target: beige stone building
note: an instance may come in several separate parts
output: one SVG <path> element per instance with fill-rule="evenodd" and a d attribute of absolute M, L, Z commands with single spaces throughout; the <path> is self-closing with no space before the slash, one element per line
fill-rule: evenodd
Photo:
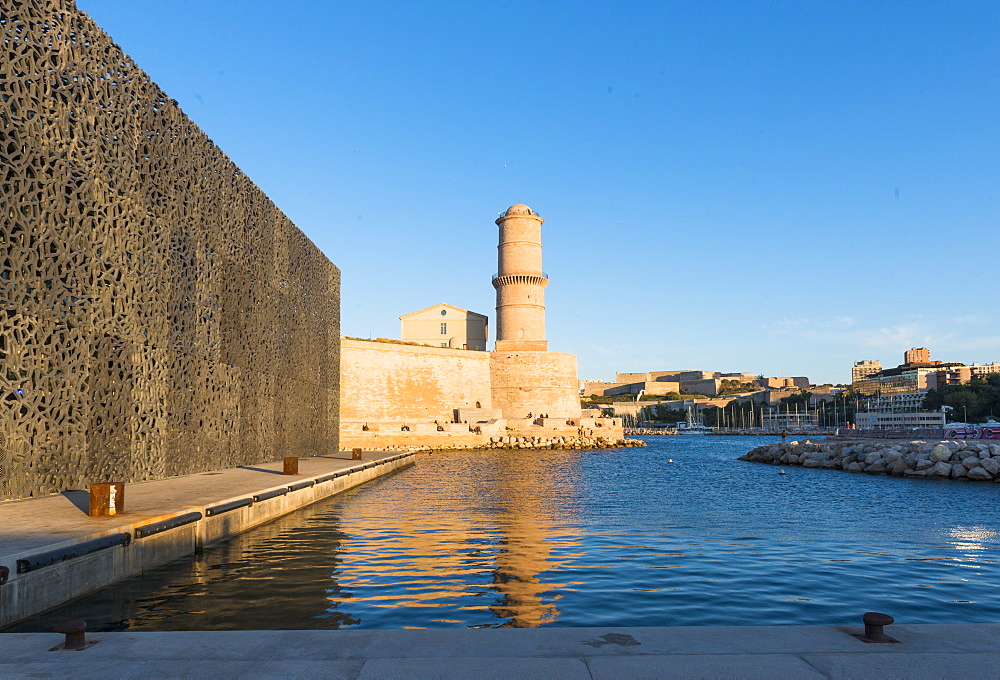
<path fill-rule="evenodd" d="M 546 351 L 544 290 L 548 284 L 548 277 L 542 270 L 541 224 L 545 221 L 527 206 L 518 204 L 511 207 L 495 221 L 499 228 L 498 271 L 491 282 L 496 290 L 497 338 L 495 349 L 499 351 Z"/>
<path fill-rule="evenodd" d="M 430 346 L 485 351 L 487 346 L 488 332 L 488 318 L 484 315 L 443 303 L 400 316 L 401 328 L 401 340 Z"/>
<path fill-rule="evenodd" d="M 991 374 L 1000 373 L 1000 363 L 994 362 L 989 364 L 957 365 L 928 374 L 927 385 L 928 389 L 940 388 L 949 385 L 965 384 L 975 378 L 984 379 Z"/>
<path fill-rule="evenodd" d="M 484 316 L 444 303 L 401 316 L 402 341 L 426 346 L 389 341 L 343 340 L 341 357 L 342 410 L 341 415 L 341 443 L 346 447 L 483 445 L 492 436 L 623 437 L 621 421 L 593 412 L 581 413 L 575 355 L 548 351 L 545 333 L 544 291 L 549 279 L 541 270 L 541 217 L 525 205 L 513 205 L 495 222 L 499 228 L 498 273 L 492 278 L 497 297 L 497 337 L 494 352 L 473 350 L 486 348 L 487 326 Z"/>
<path fill-rule="evenodd" d="M 498 269 L 492 283 L 496 290 L 497 338 L 491 358 L 492 400 L 495 407 L 501 409 L 507 418 L 521 418 L 542 413 L 558 418 L 577 418 L 580 414 L 579 390 L 575 355 L 546 351 L 544 290 L 548 284 L 548 276 L 542 271 L 541 217 L 526 205 L 518 204 L 510 207 L 495 221 L 499 228 Z"/>
<path fill-rule="evenodd" d="M 766 389 L 777 389 L 794 388 L 804 390 L 810 389 L 810 382 L 808 378 L 804 376 L 798 376 L 796 377 L 774 377 L 758 379 L 756 381 L 760 386 Z"/>
<path fill-rule="evenodd" d="M 928 348 L 912 348 L 904 352 L 904 365 L 919 364 L 925 364 L 930 362 L 930 353 Z"/>
<path fill-rule="evenodd" d="M 882 371 L 880 361 L 876 360 L 863 360 L 855 362 L 852 367 L 852 385 L 864 380 Z"/>

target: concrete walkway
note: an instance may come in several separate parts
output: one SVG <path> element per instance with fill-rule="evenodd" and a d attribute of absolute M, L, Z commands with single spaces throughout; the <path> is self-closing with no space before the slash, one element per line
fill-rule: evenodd
<path fill-rule="evenodd" d="M 358 465 L 349 451 L 331 455 L 300 459 L 298 476 L 282 476 L 282 461 L 128 484 L 125 493 L 125 514 L 108 517 L 88 517 L 89 495 L 86 490 L 70 491 L 59 494 L 0 503 L 0 557 L 41 549 L 49 546 L 111 530 L 126 522 L 136 524 L 154 520 L 190 507 L 204 506 L 232 497 L 254 493 L 260 490 L 310 477 L 337 471 Z M 400 454 L 399 452 L 364 452 L 364 463 Z"/>
<path fill-rule="evenodd" d="M 864 627 L 814 626 L 393 630 L 118 633 L 95 633 L 87 636 L 93 644 L 83 651 L 48 650 L 61 644 L 61 634 L 0 634 L 0 678 L 393 678 L 896 678 L 1000 678 L 1000 624 L 894 625 L 885 630 L 901 644 L 866 644 L 849 635 Z"/>
<path fill-rule="evenodd" d="M 124 512 L 108 517 L 88 517 L 89 493 L 78 491 L 0 504 L 0 628 L 8 625 L 167 562 L 355 486 L 414 463 L 415 455 L 408 453 L 367 452 L 359 462 L 346 453 L 299 459 L 298 475 L 282 475 L 280 462 L 228 469 L 125 485 Z"/>

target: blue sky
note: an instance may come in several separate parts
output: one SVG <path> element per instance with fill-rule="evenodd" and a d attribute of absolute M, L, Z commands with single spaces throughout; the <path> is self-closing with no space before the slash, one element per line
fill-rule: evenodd
<path fill-rule="evenodd" d="M 77 1 L 343 271 L 342 333 L 356 336 L 399 337 L 398 316 L 442 301 L 493 316 L 497 212 L 524 202 L 543 215 L 550 350 L 577 353 L 581 377 L 610 379 L 616 371 L 696 369 L 808 376 L 816 382 L 848 382 L 854 360 L 875 359 L 894 366 L 910 346 L 928 346 L 935 360 L 1000 362 L 997 292 L 1000 197 L 1000 2 L 548 2 L 145 1 Z"/>

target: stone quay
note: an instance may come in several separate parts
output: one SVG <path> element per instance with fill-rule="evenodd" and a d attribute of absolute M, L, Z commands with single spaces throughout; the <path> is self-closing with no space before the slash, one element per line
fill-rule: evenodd
<path fill-rule="evenodd" d="M 805 467 L 841 470 L 850 472 L 918 478 L 1000 482 L 1000 443 L 990 443 L 974 440 L 927 441 L 921 440 L 857 440 L 847 441 L 825 440 L 817 441 L 805 440 L 761 446 L 740 457 L 739 460 L 777 465 L 799 465 Z"/>
<path fill-rule="evenodd" d="M 644 447 L 646 443 L 640 440 L 619 437 L 559 436 L 491 436 L 481 443 L 435 443 L 416 446 L 387 446 L 379 450 L 390 451 L 416 451 L 473 450 L 517 449 L 595 449 L 629 447 Z"/>

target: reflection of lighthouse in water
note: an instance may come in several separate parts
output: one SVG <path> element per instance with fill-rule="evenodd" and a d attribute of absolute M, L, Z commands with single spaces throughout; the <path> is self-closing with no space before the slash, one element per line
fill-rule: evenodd
<path fill-rule="evenodd" d="M 467 452 L 429 458 L 393 483 L 390 479 L 377 493 L 358 492 L 346 494 L 336 515 L 338 542 L 336 564 L 332 577 L 337 589 L 329 595 L 328 610 L 378 628 L 398 626 L 393 610 L 407 608 L 407 622 L 426 617 L 419 625 L 439 628 L 441 623 L 472 627 L 537 627 L 557 621 L 561 614 L 556 603 L 576 584 L 558 580 L 581 557 L 579 523 L 566 500 L 579 496 L 579 451 L 504 450 Z"/>
<path fill-rule="evenodd" d="M 556 500 L 546 487 L 553 474 L 552 461 L 541 461 L 531 453 L 524 455 L 499 455 L 494 458 L 497 488 L 494 503 L 500 511 L 497 517 L 497 527 L 501 540 L 493 577 L 493 586 L 503 598 L 502 602 L 489 608 L 498 617 L 510 620 L 500 627 L 535 627 L 554 622 L 561 613 L 554 602 L 563 596 L 558 592 L 569 588 L 568 584 L 543 581 L 541 574 L 561 568 L 565 560 L 553 555 L 556 550 L 576 546 L 575 541 L 568 545 L 556 538 Z M 560 486 L 569 483 L 565 474 L 559 474 Z"/>

